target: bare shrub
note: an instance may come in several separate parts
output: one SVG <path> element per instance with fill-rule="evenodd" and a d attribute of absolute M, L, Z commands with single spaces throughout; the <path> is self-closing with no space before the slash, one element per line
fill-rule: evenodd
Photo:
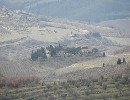
<path fill-rule="evenodd" d="M 15 88 L 28 86 L 32 86 L 39 83 L 39 78 L 35 76 L 33 76 L 27 77 L 29 76 L 25 77 L 26 76 L 22 77 L 11 78 L 7 77 L 0 77 L 0 87 L 4 87 Z"/>

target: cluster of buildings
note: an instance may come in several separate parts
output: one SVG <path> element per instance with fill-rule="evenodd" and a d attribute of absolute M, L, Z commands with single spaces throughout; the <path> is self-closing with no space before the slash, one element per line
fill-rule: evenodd
<path fill-rule="evenodd" d="M 71 47 L 67 47 L 67 45 L 64 45 L 62 49 L 55 52 L 57 53 L 53 56 L 56 57 L 70 57 L 70 56 L 82 54 L 83 55 L 88 54 L 93 51 L 91 50 L 86 46 L 87 47 L 77 47 L 79 48 Z M 51 56 L 51 51 L 49 51 L 46 47 L 46 54 L 47 58 L 50 58 Z M 68 48 L 69 49 L 73 50 L 71 49 L 77 49 L 78 50 L 75 54 L 70 52 L 68 52 Z"/>

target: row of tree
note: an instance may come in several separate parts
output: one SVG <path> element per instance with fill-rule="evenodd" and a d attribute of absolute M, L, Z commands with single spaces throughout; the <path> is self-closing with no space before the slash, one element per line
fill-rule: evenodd
<path fill-rule="evenodd" d="M 56 55 L 56 51 L 57 52 L 63 49 L 63 45 L 62 47 L 60 44 L 57 46 L 53 46 L 51 45 L 47 47 L 46 48 L 42 47 L 41 48 L 36 50 L 37 51 L 32 51 L 31 55 L 31 59 L 34 61 L 38 60 L 43 61 L 47 59 L 47 57 L 46 52 L 47 54 L 46 50 L 48 50 L 50 55 L 51 57 L 52 55 L 52 57 Z"/>
<path fill-rule="evenodd" d="M 52 55 L 52 57 L 56 55 L 57 52 L 62 50 L 63 48 L 64 47 L 59 44 L 58 46 L 53 46 L 51 45 L 46 48 L 49 50 L 50 54 L 51 57 Z"/>
<path fill-rule="evenodd" d="M 31 59 L 34 61 L 38 60 L 43 61 L 45 61 L 47 58 L 47 54 L 46 50 L 47 50 L 50 56 L 53 57 L 56 55 L 58 55 L 56 54 L 60 51 L 63 51 L 66 55 L 66 53 L 76 55 L 76 54 L 80 54 L 81 53 L 81 49 L 83 48 L 79 47 L 70 47 L 72 48 L 68 47 L 65 48 L 59 44 L 58 46 L 53 46 L 51 45 L 47 47 L 46 48 L 42 47 L 41 48 L 36 50 L 37 51 L 32 51 L 31 55 Z M 97 48 L 93 48 L 91 52 L 94 53 L 99 52 Z M 105 57 L 105 54 L 104 55 Z"/>
<path fill-rule="evenodd" d="M 65 48 L 59 44 L 59 45 L 54 47 L 54 46 L 51 45 L 46 48 L 50 51 L 50 55 L 53 56 L 55 56 L 57 52 L 61 51 L 62 50 L 66 53 L 73 54 L 74 54 L 74 55 L 79 53 L 81 51 L 81 47 L 76 47 L 78 48 L 74 47 L 70 48 L 69 47 Z"/>
<path fill-rule="evenodd" d="M 126 61 L 124 57 L 122 62 L 120 57 L 119 59 L 118 57 L 117 64 L 119 65 L 123 63 L 126 63 Z"/>
<path fill-rule="evenodd" d="M 92 38 L 101 38 L 101 36 L 99 32 L 90 32 L 90 33 L 85 36 L 85 37 L 89 39 Z"/>
<path fill-rule="evenodd" d="M 33 50 L 31 54 L 31 59 L 34 61 L 40 59 L 38 60 L 43 60 L 47 59 L 46 52 L 45 48 L 41 47 L 41 48 L 36 50 L 35 53 Z"/>

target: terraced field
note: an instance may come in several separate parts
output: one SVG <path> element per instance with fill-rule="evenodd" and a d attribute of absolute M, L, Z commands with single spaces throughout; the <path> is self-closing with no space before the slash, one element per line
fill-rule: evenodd
<path fill-rule="evenodd" d="M 0 89 L 0 99 L 3 100 L 24 100 L 129 100 L 130 96 L 130 86 L 129 81 L 123 79 L 126 79 L 119 76 L 114 76 L 106 78 L 105 78 L 101 76 L 99 79 L 95 79 L 91 78 L 88 80 L 84 79 L 74 80 L 52 82 L 46 83 L 42 83 L 42 85 L 39 85 L 34 87 L 15 89 L 9 89 L 11 90 L 4 89 Z"/>

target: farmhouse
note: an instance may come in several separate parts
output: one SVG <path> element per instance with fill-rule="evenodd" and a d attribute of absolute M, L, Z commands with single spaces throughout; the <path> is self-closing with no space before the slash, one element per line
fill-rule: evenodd
<path fill-rule="evenodd" d="M 57 52 L 56 55 L 58 57 L 64 57 L 65 55 L 65 51 L 63 50 L 61 50 Z"/>
<path fill-rule="evenodd" d="M 46 50 L 46 55 L 48 59 L 51 57 L 50 52 L 47 48 Z"/>
<path fill-rule="evenodd" d="M 88 54 L 90 51 L 88 47 L 82 47 L 81 49 L 81 53 L 84 54 Z"/>

